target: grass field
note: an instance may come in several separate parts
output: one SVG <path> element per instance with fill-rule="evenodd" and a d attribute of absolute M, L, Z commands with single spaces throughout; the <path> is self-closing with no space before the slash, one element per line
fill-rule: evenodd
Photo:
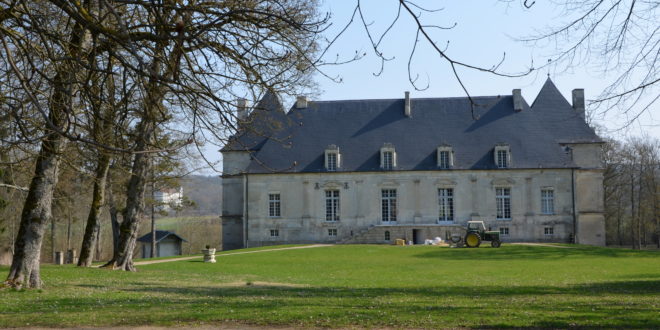
<path fill-rule="evenodd" d="M 238 324 L 326 327 L 410 327 L 433 328 L 456 327 L 594 327 L 660 328 L 660 256 L 659 252 L 579 247 L 571 249 L 506 245 L 501 248 L 455 249 L 426 246 L 339 246 L 279 251 L 220 257 L 215 265 L 193 260 L 140 266 L 136 273 L 58 266 L 42 266 L 45 289 L 28 291 L 0 290 L 0 327 L 40 326 L 53 327 L 80 326 L 152 325 L 176 326 Z M 7 267 L 0 267 L 1 272 L 6 273 Z"/>

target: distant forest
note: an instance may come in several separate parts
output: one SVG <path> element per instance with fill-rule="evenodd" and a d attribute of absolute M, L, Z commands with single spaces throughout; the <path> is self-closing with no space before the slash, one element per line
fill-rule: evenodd
<path fill-rule="evenodd" d="M 190 215 L 197 215 L 201 216 L 208 215 L 215 215 L 219 216 L 221 213 L 221 207 L 222 193 L 221 178 L 218 176 L 190 175 L 181 179 L 180 182 L 183 188 L 184 197 L 193 202 L 195 205 L 182 211 L 181 214 Z"/>

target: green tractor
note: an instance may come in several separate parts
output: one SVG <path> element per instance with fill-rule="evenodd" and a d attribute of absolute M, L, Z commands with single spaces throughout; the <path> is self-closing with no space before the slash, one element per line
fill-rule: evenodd
<path fill-rule="evenodd" d="M 479 247 L 482 241 L 490 241 L 492 247 L 498 248 L 501 246 L 500 235 L 499 231 L 486 231 L 486 229 L 483 221 L 468 221 L 467 230 L 464 241 L 466 246 L 471 248 L 475 247 Z"/>

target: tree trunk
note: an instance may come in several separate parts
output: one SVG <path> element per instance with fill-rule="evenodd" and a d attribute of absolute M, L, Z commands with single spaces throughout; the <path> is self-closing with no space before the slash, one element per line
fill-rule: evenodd
<path fill-rule="evenodd" d="M 51 208 L 54 190 L 57 183 L 60 160 L 60 156 L 66 145 L 66 139 L 55 132 L 51 132 L 44 140 L 37 160 L 35 170 L 21 216 L 21 221 L 14 247 L 14 254 L 9 274 L 6 281 L 7 285 L 16 288 L 40 288 L 42 283 L 39 270 L 41 246 L 47 225 L 51 218 Z M 49 118 L 59 116 L 58 110 L 54 107 Z"/>
<path fill-rule="evenodd" d="M 630 181 L 631 203 L 631 220 L 632 242 L 632 248 L 635 249 L 636 247 L 635 242 L 636 244 L 635 233 L 636 226 L 635 221 L 636 221 L 635 216 L 635 195 L 634 182 L 635 184 L 634 175 L 634 162 L 632 167 L 631 165 Z"/>
<path fill-rule="evenodd" d="M 94 248 L 98 239 L 98 235 L 100 227 L 100 212 L 104 202 L 106 182 L 110 161 L 110 157 L 106 153 L 102 153 L 99 158 L 97 166 L 94 184 L 92 204 L 89 213 L 86 226 L 80 253 L 80 257 L 77 266 L 88 267 L 92 265 L 94 253 Z"/>
<path fill-rule="evenodd" d="M 156 235 L 155 212 L 155 176 L 152 171 L 151 194 L 152 201 L 151 210 L 151 231 L 152 235 L 151 244 L 151 258 L 157 257 L 157 246 Z"/>
<path fill-rule="evenodd" d="M 133 252 L 135 248 L 140 221 L 142 219 L 144 210 L 144 199 L 146 184 L 146 180 L 150 165 L 149 157 L 149 153 L 136 153 L 134 159 L 132 169 L 131 177 L 128 184 L 127 194 L 126 207 L 123 213 L 123 221 L 120 227 L 119 239 L 117 250 L 112 259 L 104 267 L 129 271 L 135 271 L 133 264 Z M 138 150 L 146 150 L 146 143 L 144 139 L 150 139 L 153 133 L 153 123 L 143 121 L 139 129 L 140 143 L 138 143 Z"/>
<path fill-rule="evenodd" d="M 115 204 L 114 200 L 114 196 L 111 187 L 108 191 L 109 203 L 109 210 L 111 222 L 112 237 L 113 245 L 113 256 L 117 255 L 119 243 L 120 223 L 118 219 L 118 211 Z"/>
<path fill-rule="evenodd" d="M 639 175 L 638 184 L 639 184 L 637 200 L 637 218 L 636 216 L 637 236 L 636 243 L 637 249 L 641 250 L 642 244 L 641 246 L 642 238 L 642 228 L 641 224 L 642 224 L 641 201 L 643 196 L 642 193 L 642 164 L 640 161 Z"/>

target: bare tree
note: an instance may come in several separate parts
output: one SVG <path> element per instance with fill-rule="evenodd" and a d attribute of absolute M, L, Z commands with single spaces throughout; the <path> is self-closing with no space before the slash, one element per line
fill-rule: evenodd
<path fill-rule="evenodd" d="M 76 87 L 76 75 L 80 70 L 80 62 L 76 60 L 83 57 L 86 34 L 82 24 L 73 24 L 70 30 L 61 27 L 62 22 L 56 22 L 57 26 L 56 33 L 47 30 L 53 28 L 53 24 L 45 20 L 52 20 L 49 6 L 38 3 L 13 3 L 2 10 L 3 14 L 9 11 L 8 15 L 15 18 L 9 26 L 5 24 L 1 35 L 5 58 L 10 65 L 14 76 L 28 93 L 35 90 L 30 87 L 30 78 L 25 76 L 26 68 L 31 71 L 31 58 L 25 54 L 27 50 L 35 52 L 36 41 L 28 37 L 31 30 L 40 30 L 39 37 L 51 38 L 40 44 L 42 61 L 49 62 L 54 74 L 50 79 L 49 94 L 47 102 L 48 110 L 41 110 L 42 103 L 38 100 L 36 95 L 31 95 L 33 106 L 48 118 L 33 176 L 21 216 L 21 223 L 16 242 L 12 264 L 6 282 L 10 286 L 18 288 L 37 288 L 41 286 L 39 266 L 42 240 L 46 226 L 51 217 L 51 207 L 54 189 L 57 182 L 61 156 L 68 141 L 60 132 L 68 130 L 70 125 L 70 118 L 73 114 L 73 97 Z M 89 5 L 88 0 L 82 5 Z M 29 26 L 29 30 L 24 27 Z"/>
<path fill-rule="evenodd" d="M 566 70 L 593 63 L 603 73 L 614 74 L 615 78 L 609 84 L 591 104 L 595 108 L 600 108 L 604 112 L 614 108 L 627 116 L 628 122 L 632 122 L 660 100 L 660 57 L 660 21 L 657 16 L 659 1 L 613 0 L 589 0 L 585 1 L 563 0 L 554 3 L 563 10 L 564 21 L 542 32 L 522 39 L 523 41 L 536 45 L 548 43 L 556 45 L 557 49 L 550 64 Z M 524 1 L 525 7 L 531 7 L 536 1 Z"/>

